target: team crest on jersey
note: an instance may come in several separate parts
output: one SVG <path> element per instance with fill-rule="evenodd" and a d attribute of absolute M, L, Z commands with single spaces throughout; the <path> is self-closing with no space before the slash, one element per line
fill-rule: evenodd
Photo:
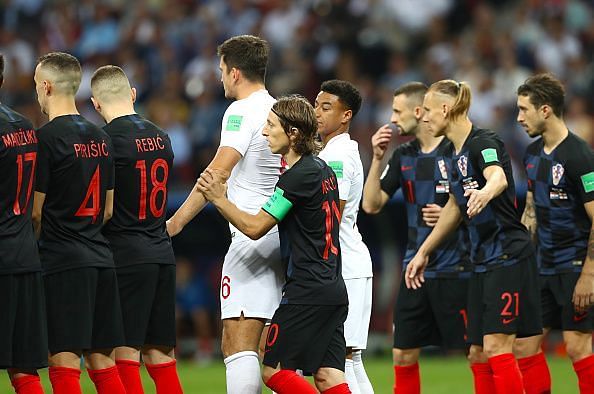
<path fill-rule="evenodd" d="M 463 155 L 458 159 L 457 164 L 459 169 L 462 175 L 462 176 L 466 177 L 467 175 L 467 162 L 468 160 L 466 156 L 464 155 Z"/>
<path fill-rule="evenodd" d="M 552 170 L 552 177 L 553 185 L 557 186 L 559 183 L 564 174 L 564 167 L 559 163 L 558 163 L 553 166 L 552 167 L 551 172 Z"/>
<path fill-rule="evenodd" d="M 443 159 L 441 159 L 438 161 L 438 165 L 440 173 L 442 177 L 442 178 L 447 179 L 447 171 L 445 163 Z"/>

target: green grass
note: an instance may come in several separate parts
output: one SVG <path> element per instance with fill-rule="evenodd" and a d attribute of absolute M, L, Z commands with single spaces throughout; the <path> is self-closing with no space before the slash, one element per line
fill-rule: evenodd
<path fill-rule="evenodd" d="M 421 360 L 422 389 L 424 393 L 436 394 L 447 393 L 468 394 L 472 393 L 472 380 L 470 371 L 465 360 L 460 357 L 426 357 Z M 180 378 L 186 394 L 225 394 L 225 371 L 222 361 L 208 366 L 198 366 L 190 362 L 179 362 L 178 367 Z M 565 358 L 549 356 L 548 359 L 553 381 L 553 393 L 558 394 L 577 393 L 577 381 L 569 360 Z M 392 393 L 393 377 L 391 360 L 387 358 L 367 358 L 365 362 L 367 371 L 377 394 Z M 154 384 L 143 369 L 143 380 L 146 394 L 155 394 Z M 94 388 L 87 375 L 83 372 L 81 379 L 84 393 L 95 393 Z M 0 383 L 0 394 L 9 394 L 13 392 L 6 377 L 4 383 Z M 41 374 L 46 393 L 51 393 L 46 369 Z"/>

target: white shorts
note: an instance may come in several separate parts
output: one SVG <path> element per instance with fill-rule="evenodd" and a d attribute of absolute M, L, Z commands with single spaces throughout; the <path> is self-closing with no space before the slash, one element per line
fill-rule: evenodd
<path fill-rule="evenodd" d="M 346 342 L 346 346 L 355 349 L 366 349 L 372 305 L 372 277 L 365 278 L 344 279 L 346 287 L 349 301 L 348 314 L 344 326 L 344 334 Z"/>
<path fill-rule="evenodd" d="M 220 294 L 221 308 L 221 319 L 240 317 L 242 313 L 246 317 L 266 319 L 271 319 L 280 302 L 282 289 L 285 279 L 285 271 L 281 261 L 279 236 L 277 231 L 266 235 L 258 240 L 241 239 L 236 242 L 232 242 L 226 255 L 222 269 Z"/>

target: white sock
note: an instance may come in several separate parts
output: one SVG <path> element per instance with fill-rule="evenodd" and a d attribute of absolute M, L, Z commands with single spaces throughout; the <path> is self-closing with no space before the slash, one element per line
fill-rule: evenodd
<path fill-rule="evenodd" d="M 357 382 L 357 378 L 355 374 L 354 365 L 353 360 L 349 359 L 345 359 L 345 375 L 346 381 L 352 394 L 359 394 L 361 393 Z"/>
<path fill-rule="evenodd" d="M 354 370 L 356 377 L 358 385 L 359 390 L 361 394 L 374 394 L 374 391 L 370 381 L 365 370 L 362 360 L 362 351 L 358 350 L 353 352 L 353 360 Z"/>
<path fill-rule="evenodd" d="M 260 394 L 262 389 L 262 384 L 258 354 L 253 351 L 243 351 L 234 354 L 224 359 L 226 370 L 226 376 L 227 394 Z"/>

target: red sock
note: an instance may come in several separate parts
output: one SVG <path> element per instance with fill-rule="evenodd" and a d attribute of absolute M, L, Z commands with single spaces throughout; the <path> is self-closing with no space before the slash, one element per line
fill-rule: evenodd
<path fill-rule="evenodd" d="M 140 362 L 132 360 L 118 359 L 116 363 L 120 378 L 126 390 L 127 394 L 144 394 L 140 374 Z"/>
<path fill-rule="evenodd" d="M 87 369 L 87 372 L 90 378 L 93 382 L 96 388 L 98 394 L 126 394 L 126 389 L 125 389 L 118 373 L 117 366 L 114 366 L 107 368 L 96 370 Z"/>
<path fill-rule="evenodd" d="M 150 364 L 145 364 L 146 367 L 149 374 L 155 383 L 157 394 L 182 394 L 183 392 L 176 368 L 176 359 L 166 363 L 148 365 Z"/>
<path fill-rule="evenodd" d="M 275 392 L 279 394 L 315 394 L 319 392 L 311 386 L 302 376 L 298 375 L 295 371 L 283 369 L 274 374 L 265 384 L 268 387 Z"/>
<path fill-rule="evenodd" d="M 551 394 L 551 377 L 545 356 L 543 352 L 541 352 L 535 355 L 518 359 L 518 364 L 523 378 L 525 394 Z"/>
<path fill-rule="evenodd" d="M 419 364 L 415 362 L 415 364 L 407 366 L 394 366 L 395 376 L 394 394 L 420 394 L 420 383 Z"/>
<path fill-rule="evenodd" d="M 26 375 L 12 380 L 12 384 L 17 394 L 44 394 L 43 389 L 41 385 L 40 378 L 38 375 Z"/>
<path fill-rule="evenodd" d="M 577 375 L 579 384 L 580 394 L 594 394 L 594 354 L 587 357 L 572 364 Z"/>
<path fill-rule="evenodd" d="M 53 394 L 82 394 L 80 383 L 80 377 L 81 371 L 77 369 L 64 367 L 49 367 L 49 376 L 52 387 Z"/>
<path fill-rule="evenodd" d="M 489 364 L 490 363 L 474 363 L 470 365 L 473 374 L 474 380 L 474 384 L 475 394 L 495 394 L 496 392 L 494 383 L 493 378 L 493 373 Z"/>
<path fill-rule="evenodd" d="M 351 392 L 347 383 L 343 383 L 334 386 L 322 392 L 322 394 L 351 394 Z"/>
<path fill-rule="evenodd" d="M 524 394 L 522 376 L 517 361 L 512 353 L 506 353 L 491 357 L 488 360 L 493 372 L 493 380 L 497 394 Z"/>

